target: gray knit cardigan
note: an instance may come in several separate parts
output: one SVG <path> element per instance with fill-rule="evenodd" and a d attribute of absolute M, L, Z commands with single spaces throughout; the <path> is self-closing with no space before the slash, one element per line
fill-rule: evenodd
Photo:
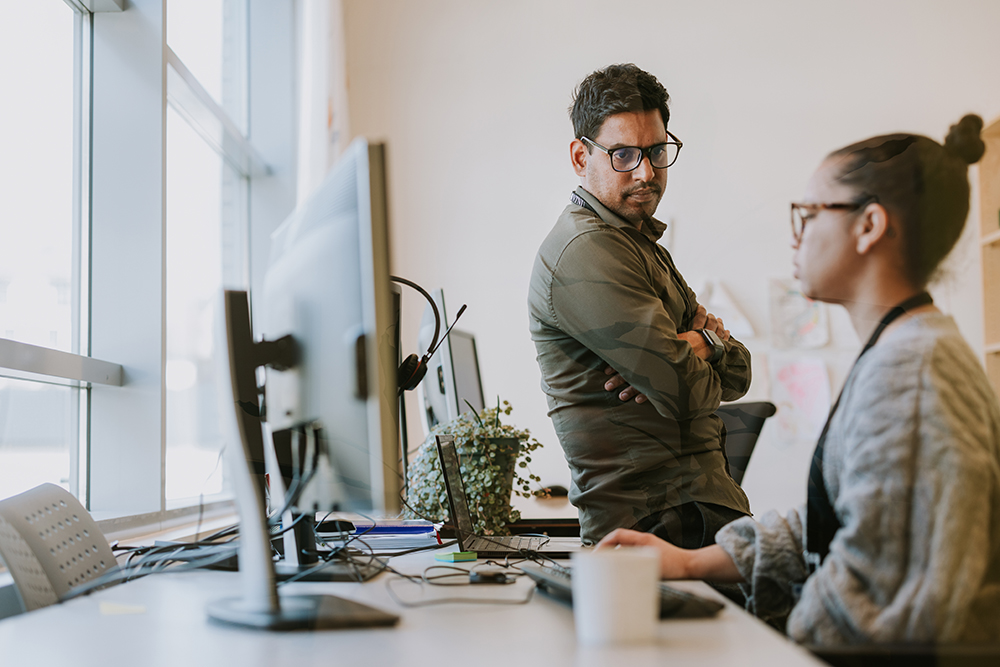
<path fill-rule="evenodd" d="M 802 554 L 805 508 L 783 515 L 770 511 L 758 521 L 743 518 L 721 529 L 716 538 L 746 579 L 747 608 L 802 643 L 831 644 L 874 642 L 980 641 L 1000 638 L 1000 414 L 996 397 L 981 366 L 949 316 L 929 312 L 912 317 L 884 335 L 877 345 L 861 358 L 844 389 L 840 406 L 830 425 L 824 453 L 824 480 L 842 527 L 835 535 L 823 565 L 809 578 Z"/>

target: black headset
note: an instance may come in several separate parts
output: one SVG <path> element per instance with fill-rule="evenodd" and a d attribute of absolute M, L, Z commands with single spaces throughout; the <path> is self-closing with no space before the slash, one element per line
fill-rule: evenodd
<path fill-rule="evenodd" d="M 440 314 L 436 304 L 428 292 L 415 283 L 403 278 L 395 276 L 389 276 L 392 281 L 411 287 L 421 293 L 431 306 L 435 321 L 435 327 L 432 341 L 423 357 L 419 357 L 415 354 L 411 354 L 404 359 L 398 369 L 397 376 L 399 392 L 415 389 L 426 374 L 428 361 L 436 348 L 441 324 Z"/>
<path fill-rule="evenodd" d="M 413 282 L 397 276 L 389 276 L 392 281 L 411 287 L 421 293 L 431 306 L 435 321 L 435 327 L 432 340 L 425 354 L 421 358 L 412 353 L 406 357 L 398 368 L 397 377 L 399 394 L 407 390 L 413 390 L 420 384 L 427 371 L 427 363 L 437 350 L 441 321 L 441 316 L 436 304 L 430 294 L 420 286 Z M 445 333 L 442 342 L 448 335 L 467 307 L 463 305 L 458 312 L 452 325 Z"/>
<path fill-rule="evenodd" d="M 416 389 L 427 373 L 427 363 L 437 350 L 438 346 L 438 336 L 441 332 L 441 315 L 434 300 L 422 286 L 398 276 L 388 276 L 391 281 L 411 287 L 421 293 L 430 305 L 434 315 L 434 336 L 423 357 L 412 354 L 404 359 L 396 373 L 396 380 L 399 385 L 399 396 L 405 391 Z M 465 311 L 465 303 L 455 315 L 455 320 L 441 338 L 441 343 L 446 338 Z"/>

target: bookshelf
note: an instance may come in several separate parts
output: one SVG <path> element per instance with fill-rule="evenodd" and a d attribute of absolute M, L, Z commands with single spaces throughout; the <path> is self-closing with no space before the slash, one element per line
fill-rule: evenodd
<path fill-rule="evenodd" d="M 979 233 L 981 252 L 983 280 L 984 318 L 984 346 L 986 370 L 995 391 L 1000 395 L 1000 117 L 984 128 L 982 136 L 986 144 L 986 152 L 978 166 L 978 179 L 980 207 L 980 224 Z"/>

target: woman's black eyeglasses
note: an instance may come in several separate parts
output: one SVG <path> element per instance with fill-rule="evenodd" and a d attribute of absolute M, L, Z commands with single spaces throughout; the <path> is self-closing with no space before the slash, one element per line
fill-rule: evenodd
<path fill-rule="evenodd" d="M 638 167 L 644 156 L 649 156 L 651 166 L 660 170 L 669 167 L 676 161 L 683 143 L 674 135 L 667 131 L 670 141 L 643 148 L 630 146 L 609 149 L 586 137 L 581 137 L 581 140 L 604 152 L 609 156 L 613 170 L 620 172 L 629 172 Z"/>
<path fill-rule="evenodd" d="M 833 203 L 791 203 L 791 221 L 793 238 L 797 244 L 801 241 L 806 223 L 816 216 L 820 210 L 839 210 L 852 211 L 857 210 L 873 202 L 877 202 L 879 197 L 872 195 L 855 202 Z"/>

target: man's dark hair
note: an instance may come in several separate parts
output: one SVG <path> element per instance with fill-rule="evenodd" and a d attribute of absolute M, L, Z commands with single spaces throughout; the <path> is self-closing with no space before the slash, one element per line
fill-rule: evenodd
<path fill-rule="evenodd" d="M 669 118 L 669 94 L 655 77 L 633 64 L 613 64 L 592 73 L 581 82 L 574 93 L 570 114 L 576 138 L 586 137 L 593 139 L 598 135 L 605 120 L 610 116 L 625 112 L 642 112 L 654 109 L 659 110 L 666 129 Z"/>

